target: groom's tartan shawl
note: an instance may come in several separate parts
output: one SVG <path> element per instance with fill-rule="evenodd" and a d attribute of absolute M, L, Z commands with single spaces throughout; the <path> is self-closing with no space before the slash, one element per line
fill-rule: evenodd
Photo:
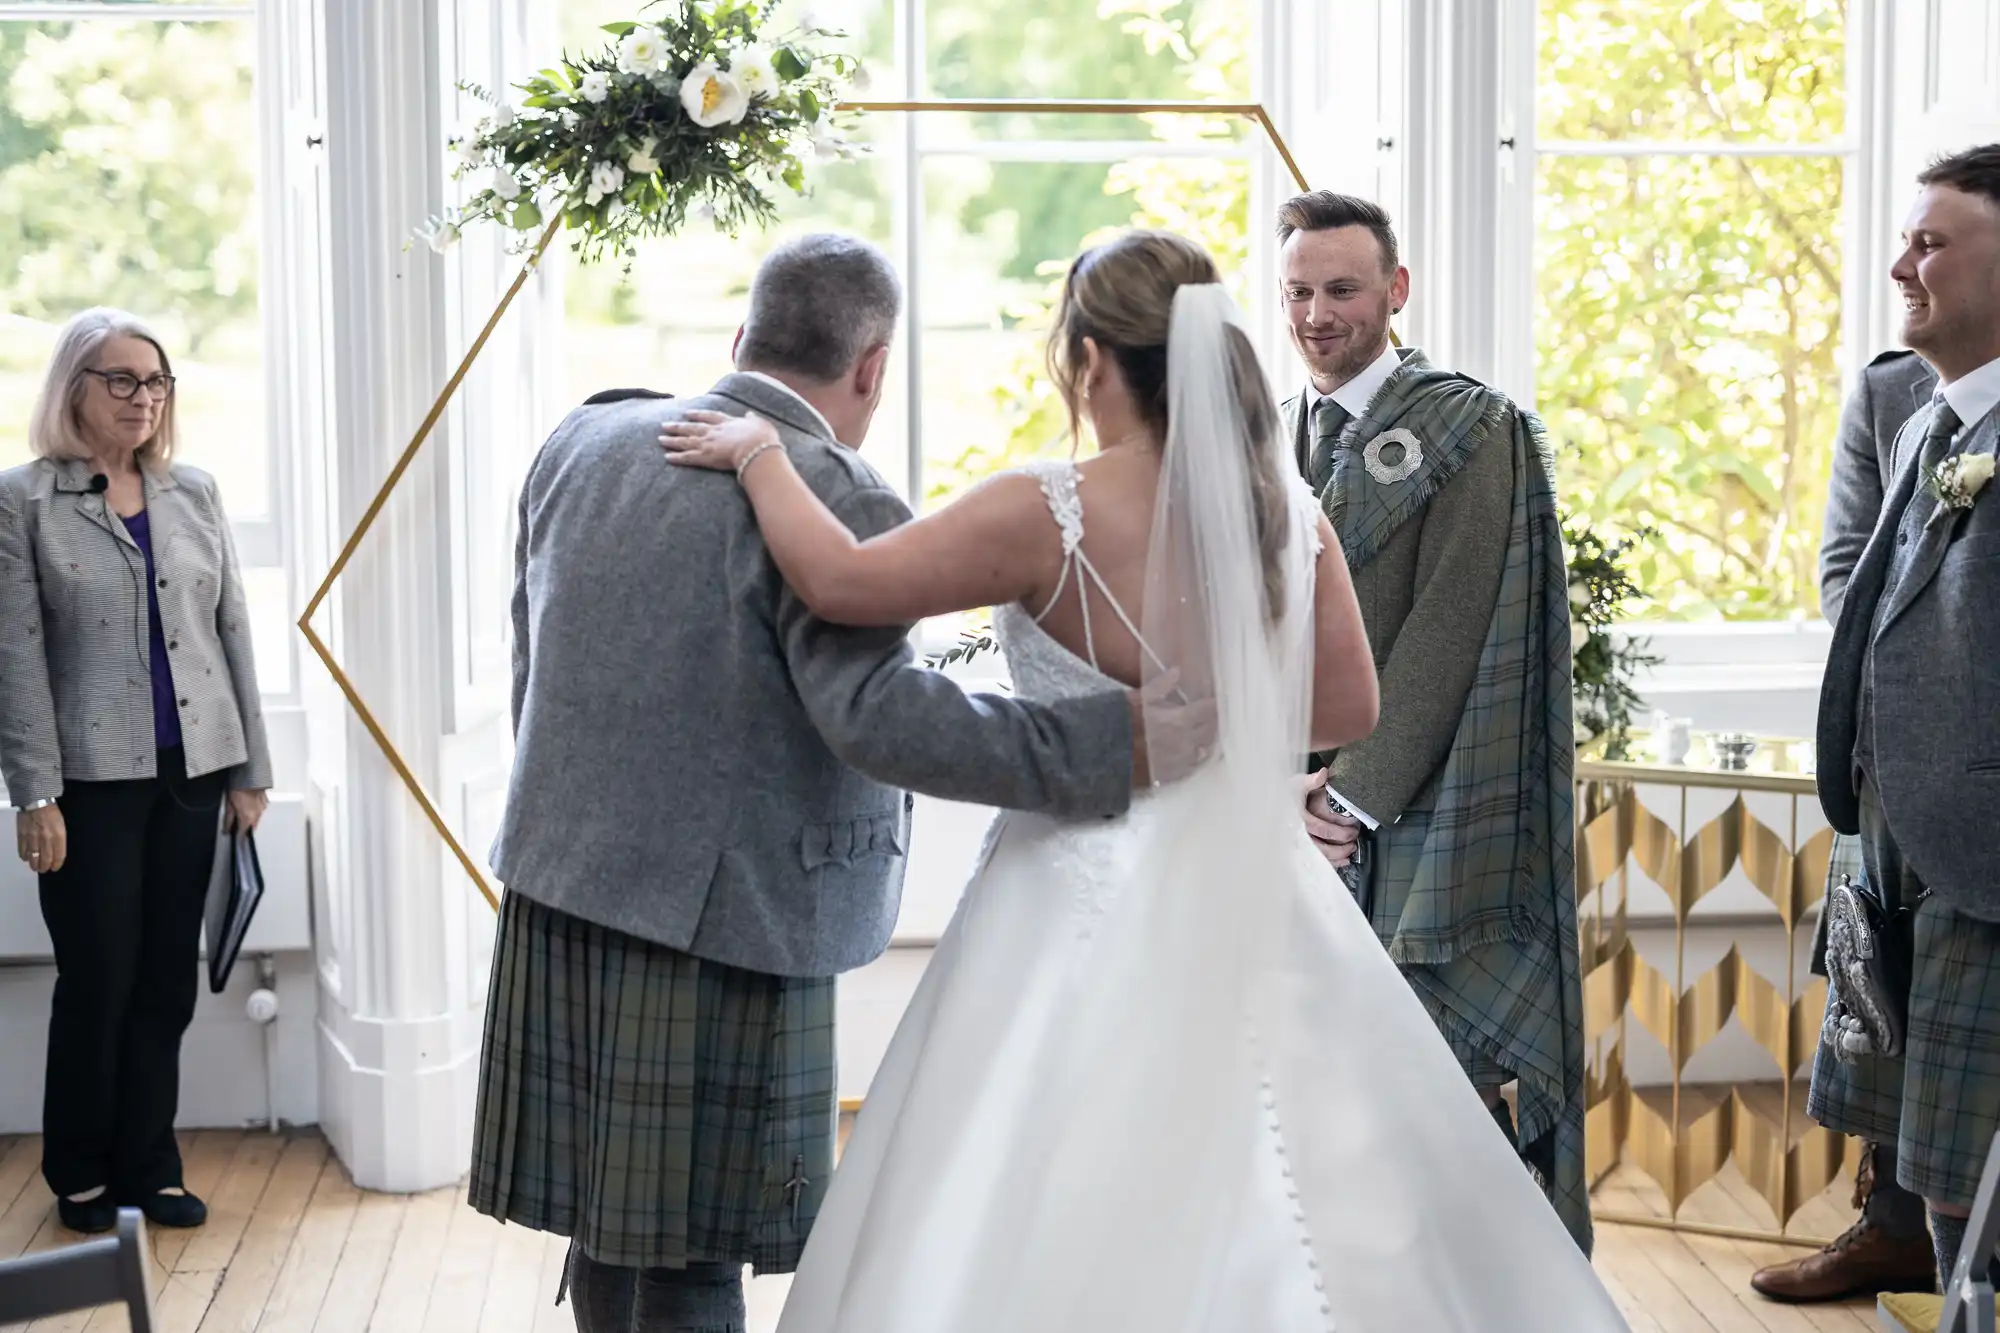
<path fill-rule="evenodd" d="M 1340 490 L 1321 496 L 1352 571 L 1366 566 L 1400 525 L 1416 516 L 1480 447 L 1511 450 L 1514 482 L 1508 543 L 1494 616 L 1438 788 L 1435 809 L 1415 856 L 1385 855 L 1382 861 L 1417 865 L 1389 953 L 1447 1014 L 1454 1040 L 1488 1050 L 1521 1080 L 1520 1137 L 1526 1158 L 1540 1160 L 1553 1202 L 1586 1253 L 1592 1240 L 1584 1157 L 1585 1064 L 1574 872 L 1572 666 L 1565 558 L 1554 491 L 1552 454 L 1539 421 L 1503 395 L 1465 376 L 1438 371 L 1413 350 L 1344 435 L 1357 449 L 1387 430 L 1408 430 L 1422 443 L 1419 470 L 1401 482 L 1378 482 L 1357 459 Z M 1463 957 L 1484 945 L 1511 946 L 1508 967 Z M 1377 838 L 1395 839 L 1396 826 L 1385 826 Z"/>

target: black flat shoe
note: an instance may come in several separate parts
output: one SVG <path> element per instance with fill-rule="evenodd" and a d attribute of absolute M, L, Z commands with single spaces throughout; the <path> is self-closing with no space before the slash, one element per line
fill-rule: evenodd
<path fill-rule="evenodd" d="M 110 1232 L 115 1228 L 117 1220 L 117 1205 L 107 1192 L 86 1201 L 76 1201 L 61 1197 L 57 1201 L 59 1221 L 66 1229 L 86 1235 Z"/>
<path fill-rule="evenodd" d="M 194 1228 L 204 1225 L 208 1216 L 207 1207 L 202 1200 L 190 1193 L 174 1194 L 159 1192 L 144 1197 L 136 1203 L 146 1217 L 156 1225 L 171 1228 Z"/>

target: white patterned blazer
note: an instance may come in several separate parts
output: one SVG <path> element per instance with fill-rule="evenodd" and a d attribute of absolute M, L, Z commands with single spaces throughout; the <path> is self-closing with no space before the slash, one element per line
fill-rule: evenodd
<path fill-rule="evenodd" d="M 0 768 L 15 806 L 62 795 L 65 781 L 150 779 L 156 772 L 144 556 L 102 494 L 91 491 L 91 465 L 80 460 L 39 460 L 0 473 Z M 228 525 L 212 478 L 198 469 L 176 465 L 143 477 L 160 614 L 179 711 L 186 771 L 190 777 L 228 769 L 232 788 L 269 788 L 272 779 L 244 595 Z"/>

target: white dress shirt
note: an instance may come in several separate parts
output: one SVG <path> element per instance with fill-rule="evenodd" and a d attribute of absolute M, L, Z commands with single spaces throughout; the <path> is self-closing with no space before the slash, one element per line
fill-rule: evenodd
<path fill-rule="evenodd" d="M 1388 342 L 1379 356 L 1362 371 L 1338 387 L 1330 394 L 1321 394 L 1309 380 L 1306 391 L 1308 413 L 1316 408 L 1321 399 L 1331 397 L 1354 421 L 1364 417 L 1374 397 L 1402 362 L 1394 342 Z M 1370 831 L 1379 829 L 1379 821 L 1342 796 L 1329 783 L 1326 790 L 1332 800 L 1346 809 Z"/>
<path fill-rule="evenodd" d="M 1938 393 L 1950 406 L 1961 422 L 1958 438 L 1978 425 L 2000 402 L 2000 359 L 1996 359 L 1938 389 Z"/>

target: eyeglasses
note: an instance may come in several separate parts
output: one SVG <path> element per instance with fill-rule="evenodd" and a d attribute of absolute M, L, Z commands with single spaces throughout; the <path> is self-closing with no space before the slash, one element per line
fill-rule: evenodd
<path fill-rule="evenodd" d="M 104 381 L 107 390 L 113 398 L 128 402 L 143 388 L 151 400 L 164 401 L 172 396 L 177 378 L 161 372 L 143 380 L 130 372 L 120 371 L 106 372 L 92 369 L 83 372 L 97 377 Z"/>

